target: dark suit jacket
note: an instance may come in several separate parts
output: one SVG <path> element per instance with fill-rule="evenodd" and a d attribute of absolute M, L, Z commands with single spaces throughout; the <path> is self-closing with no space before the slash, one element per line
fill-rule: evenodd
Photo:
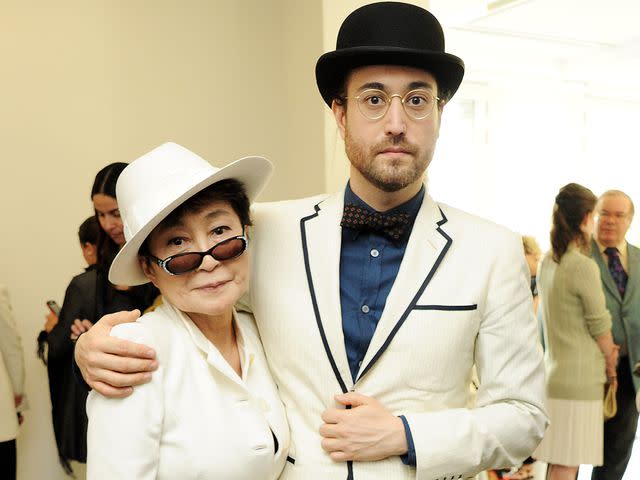
<path fill-rule="evenodd" d="M 628 348 L 630 367 L 633 372 L 633 366 L 640 360 L 640 249 L 628 243 L 628 281 L 624 297 L 620 296 L 605 259 L 602 255 L 596 242 L 592 239 L 592 256 L 600 269 L 607 307 L 612 316 L 612 333 L 616 344 L 620 345 L 626 341 Z M 636 393 L 640 387 L 640 380 L 639 376 L 633 376 Z"/>

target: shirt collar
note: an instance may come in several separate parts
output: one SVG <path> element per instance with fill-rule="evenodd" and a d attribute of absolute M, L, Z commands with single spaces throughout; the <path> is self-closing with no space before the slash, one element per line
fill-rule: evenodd
<path fill-rule="evenodd" d="M 627 243 L 626 239 L 622 239 L 624 240 L 614 247 L 618 249 L 620 262 L 624 270 L 628 272 L 628 252 Z M 606 247 L 600 243 L 594 238 L 598 247 L 599 251 L 605 262 L 608 262 L 608 257 L 605 251 Z"/>
<path fill-rule="evenodd" d="M 409 228 L 407 228 L 403 236 L 399 241 L 406 242 L 411 232 L 412 228 L 425 196 L 425 188 L 424 183 L 417 194 L 406 202 L 385 212 L 385 214 L 404 213 L 409 215 Z M 350 186 L 350 182 L 348 182 L 345 189 L 344 200 L 344 204 L 353 204 L 364 208 L 371 212 L 376 212 L 376 210 L 370 206 L 356 194 L 353 191 Z M 343 233 L 349 235 L 349 238 L 356 239 L 360 232 L 348 229 L 343 229 Z"/>
<path fill-rule="evenodd" d="M 623 239 L 619 244 L 615 246 L 621 255 L 627 254 L 626 253 L 626 249 L 627 243 L 626 239 Z M 598 247 L 601 254 L 604 254 L 605 250 L 607 247 L 603 245 L 594 237 L 594 239 Z"/>

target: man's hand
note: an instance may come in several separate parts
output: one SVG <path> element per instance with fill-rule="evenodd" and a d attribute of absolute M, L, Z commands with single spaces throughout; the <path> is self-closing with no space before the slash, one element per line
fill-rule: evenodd
<path fill-rule="evenodd" d="M 157 368 L 158 364 L 155 358 L 155 351 L 147 346 L 110 336 L 111 328 L 117 324 L 135 321 L 140 315 L 139 309 L 106 315 L 84 334 L 79 337 L 75 347 L 74 356 L 83 377 L 89 386 L 107 397 L 126 397 L 134 391 L 132 387 L 151 381 L 151 372 Z"/>
<path fill-rule="evenodd" d="M 322 443 L 323 449 L 328 452 L 334 461 L 377 461 L 391 456 L 405 454 L 408 448 L 403 424 L 401 419 L 390 412 L 375 399 L 355 392 L 351 392 L 346 394 L 336 395 L 335 399 L 340 405 L 351 405 L 352 409 L 330 408 L 323 412 L 322 419 L 325 423 L 321 426 L 319 431 L 323 438 Z"/>

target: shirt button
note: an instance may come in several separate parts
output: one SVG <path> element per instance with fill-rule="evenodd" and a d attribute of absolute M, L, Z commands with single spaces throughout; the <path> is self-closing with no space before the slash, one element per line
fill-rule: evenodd
<path fill-rule="evenodd" d="M 370 255 L 375 258 L 379 256 L 379 251 L 377 249 L 373 249 L 370 251 Z"/>
<path fill-rule="evenodd" d="M 364 305 L 361 307 L 361 311 L 366 314 L 367 313 L 369 313 L 370 309 L 368 305 Z"/>

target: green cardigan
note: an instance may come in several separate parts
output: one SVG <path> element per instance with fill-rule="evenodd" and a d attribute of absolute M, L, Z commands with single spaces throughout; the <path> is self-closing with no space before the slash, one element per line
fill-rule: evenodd
<path fill-rule="evenodd" d="M 611 314 L 607 311 L 598 267 L 595 262 L 574 247 L 570 247 L 557 265 L 549 253 L 543 258 L 538 274 L 538 284 L 543 313 L 546 347 L 545 358 L 547 377 L 547 394 L 549 398 L 584 400 L 601 400 L 603 396 L 603 386 L 606 381 L 605 360 L 594 338 L 611 330 Z"/>

